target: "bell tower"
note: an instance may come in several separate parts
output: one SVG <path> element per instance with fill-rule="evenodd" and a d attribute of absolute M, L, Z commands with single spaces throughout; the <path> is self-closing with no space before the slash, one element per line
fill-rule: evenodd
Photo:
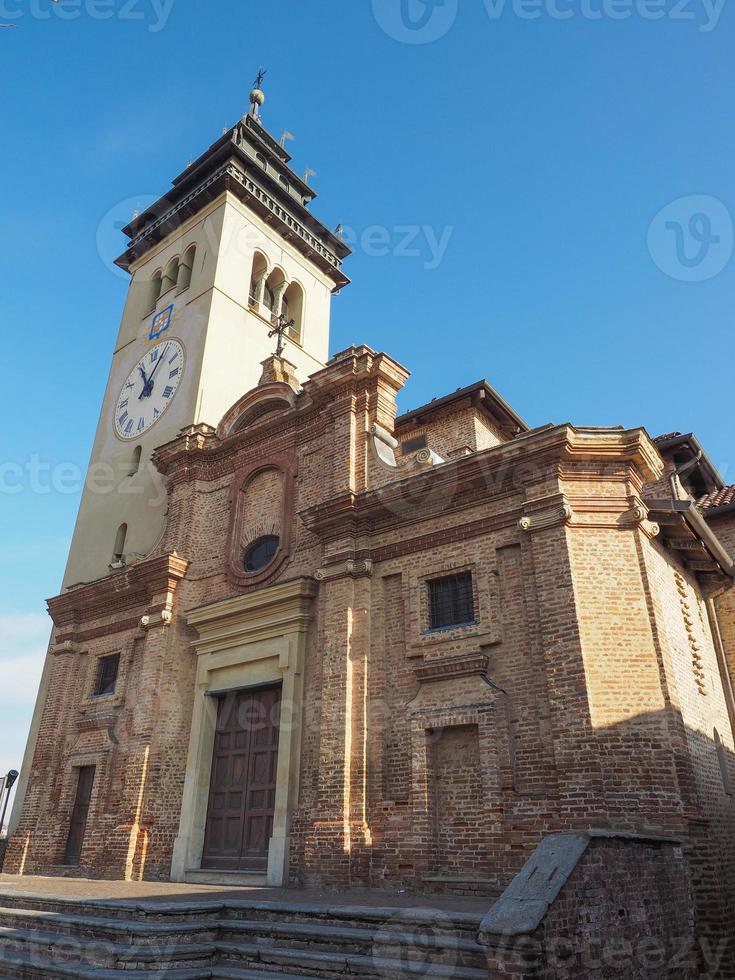
<path fill-rule="evenodd" d="M 122 230 L 130 242 L 116 263 L 130 273 L 131 281 L 113 357 L 63 586 L 95 580 L 146 557 L 159 540 L 165 521 L 165 492 L 150 459 L 154 449 L 172 439 L 185 426 L 202 422 L 216 426 L 231 404 L 259 382 L 262 362 L 275 350 L 274 329 L 301 381 L 323 367 L 328 357 L 331 296 L 349 282 L 340 268 L 349 248 L 312 215 L 309 208 L 316 195 L 308 183 L 291 168 L 291 156 L 265 129 L 260 114 L 265 101 L 261 73 L 251 94 L 249 112 L 174 180 L 170 191 Z"/>

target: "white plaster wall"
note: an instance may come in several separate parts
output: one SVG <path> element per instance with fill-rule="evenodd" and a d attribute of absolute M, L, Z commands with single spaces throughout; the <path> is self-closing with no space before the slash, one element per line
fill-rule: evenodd
<path fill-rule="evenodd" d="M 253 257 L 256 247 L 267 255 L 270 265 L 280 265 L 289 280 L 298 280 L 305 292 L 302 346 L 288 343 L 285 356 L 294 363 L 302 380 L 323 366 L 328 356 L 331 284 L 320 272 L 231 195 L 227 193 L 180 227 L 132 269 L 133 277 L 116 343 L 91 458 L 92 468 L 84 491 L 63 583 L 64 587 L 108 575 L 117 528 L 124 522 L 129 526 L 125 552 L 130 563 L 151 552 L 164 530 L 166 504 L 162 481 L 150 461 L 154 449 L 176 437 L 181 428 L 199 421 L 216 426 L 228 409 L 260 380 L 261 362 L 275 350 L 275 340 L 267 337 L 271 325 L 248 308 Z M 168 338 L 179 338 L 186 351 L 185 374 L 172 404 L 159 422 L 137 441 L 123 442 L 115 435 L 112 418 L 122 384 L 148 348 Z M 185 292 L 169 291 L 158 300 L 157 311 L 174 303 L 174 323 L 160 339 L 148 339 L 153 313 L 146 310 L 149 282 L 157 270 L 164 269 L 172 257 L 181 256 L 192 242 L 198 245 L 191 283 Z M 127 477 L 136 445 L 142 446 L 141 467 L 136 477 Z"/>

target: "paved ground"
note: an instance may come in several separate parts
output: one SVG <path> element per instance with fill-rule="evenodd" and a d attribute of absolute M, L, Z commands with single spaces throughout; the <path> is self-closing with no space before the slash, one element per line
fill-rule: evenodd
<path fill-rule="evenodd" d="M 156 901 L 168 903 L 199 901 L 217 901 L 225 898 L 259 902 L 264 901 L 349 906 L 412 908 L 425 908 L 484 913 L 490 908 L 493 899 L 456 896 L 430 895 L 358 889 L 340 892 L 314 889 L 250 888 L 168 883 L 105 881 L 58 877 L 19 876 L 0 874 L 0 905 L 2 896 L 21 893 L 41 897 L 56 897 L 78 900 Z"/>

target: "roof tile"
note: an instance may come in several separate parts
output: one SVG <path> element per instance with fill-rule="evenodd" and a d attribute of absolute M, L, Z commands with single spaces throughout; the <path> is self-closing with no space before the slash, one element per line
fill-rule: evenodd
<path fill-rule="evenodd" d="M 731 485 L 703 496 L 698 502 L 700 507 L 706 511 L 726 506 L 735 503 L 735 485 Z"/>

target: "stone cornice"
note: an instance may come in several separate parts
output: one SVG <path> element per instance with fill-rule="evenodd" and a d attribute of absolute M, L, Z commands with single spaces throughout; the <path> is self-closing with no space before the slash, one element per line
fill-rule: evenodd
<path fill-rule="evenodd" d="M 408 371 L 387 355 L 375 352 L 364 345 L 351 348 L 335 356 L 326 367 L 309 378 L 298 395 L 284 383 L 269 383 L 249 391 L 227 412 L 216 431 L 207 425 L 188 426 L 175 439 L 157 448 L 152 458 L 158 470 L 166 476 L 176 475 L 176 479 L 216 478 L 243 464 L 234 462 L 235 454 L 246 448 L 255 456 L 266 443 L 272 452 L 274 439 L 282 439 L 302 443 L 316 437 L 331 422 L 330 415 L 354 409 L 354 399 L 373 389 L 377 392 L 376 415 L 392 424 L 395 395 L 408 378 Z M 273 412 L 235 432 L 227 431 L 238 418 L 249 410 L 269 401 L 283 406 L 283 410 Z"/>
<path fill-rule="evenodd" d="M 317 584 L 312 578 L 301 577 L 187 611 L 187 623 L 194 628 L 199 637 L 194 642 L 198 656 L 260 640 L 276 638 L 289 634 L 305 632 L 312 618 L 312 604 L 318 590 Z"/>
<path fill-rule="evenodd" d="M 529 433 L 485 451 L 461 458 L 412 475 L 359 495 L 350 493 L 322 502 L 300 512 L 300 516 L 309 530 L 323 537 L 341 533 L 360 534 L 385 526 L 396 526 L 413 522 L 417 506 L 425 517 L 458 509 L 480 496 L 488 499 L 514 491 L 518 494 L 550 480 L 559 484 L 562 468 L 567 479 L 574 479 L 575 465 L 582 465 L 585 480 L 613 479 L 617 481 L 632 481 L 636 486 L 657 479 L 663 470 L 661 459 L 644 430 L 580 429 L 565 425 Z M 558 509 L 543 518 L 551 523 L 567 523 L 572 517 L 564 497 L 560 496 Z M 531 501 L 524 508 L 532 523 L 526 530 L 533 526 L 535 504 Z"/>
<path fill-rule="evenodd" d="M 349 280 L 341 270 L 342 259 L 350 250 L 306 209 L 293 200 L 277 200 L 267 187 L 256 162 L 251 160 L 234 145 L 220 148 L 218 161 L 212 160 L 208 174 L 202 171 L 199 180 L 191 186 L 184 180 L 126 228 L 132 238 L 127 249 L 115 262 L 122 268 L 127 270 L 134 262 L 181 225 L 189 217 L 227 190 L 277 229 L 295 248 L 311 260 L 334 284 L 336 290 L 349 284 Z"/>
<path fill-rule="evenodd" d="M 410 375 L 409 371 L 398 362 L 385 353 L 378 353 L 366 345 L 354 345 L 332 357 L 325 368 L 312 375 L 303 387 L 314 397 L 326 387 L 330 389 L 347 381 L 358 379 L 374 379 L 383 384 L 395 394 L 404 386 Z"/>
<path fill-rule="evenodd" d="M 141 561 L 123 571 L 88 584 L 77 586 L 60 595 L 48 600 L 48 610 L 56 626 L 64 635 L 65 640 L 74 638 L 66 636 L 69 631 L 78 632 L 78 627 L 85 623 L 150 603 L 155 599 L 160 599 L 158 611 L 169 606 L 178 583 L 186 574 L 189 562 L 174 553 Z"/>
<path fill-rule="evenodd" d="M 414 672 L 418 680 L 422 683 L 437 682 L 467 676 L 477 676 L 486 677 L 489 665 L 489 658 L 480 652 L 467 655 L 434 661 L 429 661 L 415 667 Z"/>
<path fill-rule="evenodd" d="M 224 440 L 230 435 L 235 434 L 233 426 L 259 409 L 272 408 L 274 415 L 247 423 L 248 429 L 263 422 L 275 420 L 275 413 L 283 414 L 291 411 L 297 407 L 297 394 L 291 386 L 284 382 L 274 381 L 262 384 L 248 392 L 234 404 L 223 417 L 217 428 L 217 435 L 220 440 Z"/>

